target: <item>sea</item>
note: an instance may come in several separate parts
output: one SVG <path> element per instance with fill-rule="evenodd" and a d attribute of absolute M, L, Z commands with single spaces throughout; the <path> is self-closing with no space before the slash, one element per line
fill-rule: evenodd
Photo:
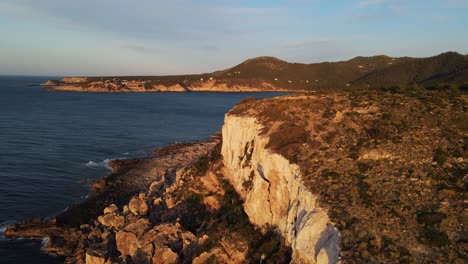
<path fill-rule="evenodd" d="M 64 210 L 69 206 L 85 199 L 90 192 L 90 184 L 96 179 L 110 173 L 108 166 L 109 160 L 144 156 L 155 148 L 172 143 L 205 140 L 221 129 L 225 113 L 239 101 L 249 96 L 260 98 L 276 96 L 280 93 L 101 93 L 51 92 L 38 84 L 48 80 L 60 78 L 52 76 L 0 76 L 0 263 L 63 263 L 63 258 L 40 252 L 44 241 L 24 238 L 9 239 L 3 236 L 6 226 L 17 221 L 35 218 L 50 218 Z"/>

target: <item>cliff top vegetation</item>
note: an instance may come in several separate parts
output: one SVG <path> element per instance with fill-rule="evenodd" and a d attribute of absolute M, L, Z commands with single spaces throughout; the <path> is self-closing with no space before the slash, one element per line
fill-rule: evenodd
<path fill-rule="evenodd" d="M 341 232 L 342 259 L 347 263 L 384 262 L 418 263 L 441 262 L 462 263 L 467 257 L 468 242 L 465 225 L 468 221 L 466 207 L 468 183 L 467 105 L 468 97 L 466 91 L 455 89 L 439 90 L 413 89 L 372 89 L 316 92 L 277 97 L 273 99 L 246 99 L 232 110 L 229 115 L 254 116 L 264 126 L 262 133 L 269 137 L 268 148 L 300 166 L 304 183 L 315 194 L 319 196 L 320 205 L 328 210 L 330 218 Z"/>

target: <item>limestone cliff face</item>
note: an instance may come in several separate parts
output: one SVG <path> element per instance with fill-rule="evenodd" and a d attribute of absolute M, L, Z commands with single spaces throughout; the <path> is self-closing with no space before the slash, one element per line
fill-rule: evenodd
<path fill-rule="evenodd" d="M 292 263 L 338 263 L 339 249 L 339 232 L 330 221 L 326 212 L 318 206 L 317 197 L 307 189 L 303 184 L 299 167 L 291 163 L 285 158 L 266 149 L 268 137 L 260 134 L 262 128 L 253 117 L 241 117 L 227 114 L 222 131 L 223 136 L 222 155 L 224 159 L 226 175 L 245 201 L 244 208 L 251 222 L 259 226 L 270 226 L 278 229 L 293 250 Z"/>

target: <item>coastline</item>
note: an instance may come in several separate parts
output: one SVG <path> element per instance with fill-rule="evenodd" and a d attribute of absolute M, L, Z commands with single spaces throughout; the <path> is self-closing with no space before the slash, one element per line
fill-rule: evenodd
<path fill-rule="evenodd" d="M 55 254 L 65 258 L 65 263 L 158 263 L 206 263 L 207 259 L 216 257 L 221 264 L 230 261 L 240 263 L 247 259 L 257 262 L 264 257 L 256 249 L 249 246 L 252 242 L 260 248 L 267 247 L 261 252 L 267 252 L 269 257 L 290 261 L 290 247 L 283 244 L 281 236 L 273 231 L 263 233 L 251 223 L 242 208 L 243 201 L 221 173 L 222 161 L 220 157 L 221 137 L 218 132 L 207 141 L 173 144 L 156 149 L 148 157 L 119 160 L 112 160 L 109 164 L 113 172 L 97 180 L 92 185 L 93 192 L 87 200 L 73 206 L 51 219 L 33 219 L 9 225 L 5 231 L 5 237 L 23 237 L 43 240 L 42 252 Z"/>
<path fill-rule="evenodd" d="M 307 90 L 301 89 L 286 88 L 278 83 L 257 79 L 250 79 L 232 78 L 219 80 L 211 78 L 204 80 L 203 78 L 199 79 L 184 80 L 178 78 L 174 78 L 167 80 L 147 80 L 143 79 L 134 81 L 123 80 L 119 78 L 107 79 L 101 79 L 97 80 L 84 77 L 66 77 L 61 80 L 50 80 L 39 85 L 46 86 L 49 91 L 93 92 L 104 92 L 111 93 L 122 92 L 126 93 L 131 92 L 137 92 L 141 93 L 148 92 L 216 92 L 231 93 L 254 92 L 304 92 Z"/>
<path fill-rule="evenodd" d="M 5 227 L 4 236 L 8 238 L 21 237 L 47 240 L 42 249 L 45 253 L 53 253 L 78 263 L 85 258 L 86 253 L 76 244 L 83 244 L 94 225 L 99 225 L 98 219 L 110 204 L 121 208 L 125 206 L 132 196 L 137 196 L 146 192 L 149 185 L 155 188 L 153 183 L 158 182 L 158 188 L 164 189 L 171 185 L 175 182 L 175 172 L 183 168 L 189 167 L 201 157 L 209 154 L 220 142 L 219 136 L 215 135 L 208 141 L 185 143 L 176 143 L 156 149 L 147 157 L 112 160 L 108 163 L 112 172 L 96 180 L 91 186 L 92 192 L 86 200 L 74 205 L 70 205 L 68 209 L 49 219 L 42 219 L 38 218 L 9 224 Z"/>
<path fill-rule="evenodd" d="M 463 235 L 467 214 L 461 214 L 465 201 L 460 192 L 466 189 L 466 150 L 463 145 L 466 126 L 463 122 L 467 99 L 466 94 L 449 91 L 415 91 L 397 93 L 371 90 L 367 91 L 332 91 L 310 94 L 296 94 L 266 99 L 246 98 L 225 115 L 221 138 L 216 137 L 211 141 L 212 147 L 190 158 L 191 162 L 182 162 L 176 155 L 189 153 L 194 146 L 189 143 L 160 149 L 154 152 L 154 158 L 167 157 L 163 166 L 169 166 L 166 161 L 175 162 L 178 169 L 160 171 L 147 188 L 126 197 L 124 202 L 108 199 L 95 211 L 94 220 L 72 222 L 77 218 L 57 217 L 49 221 L 35 220 L 10 226 L 7 231 L 13 235 L 50 236 L 50 246 L 62 243 L 60 248 L 47 247 L 76 262 L 90 259 L 117 262 L 148 260 L 154 263 L 165 255 L 172 260 L 163 263 L 185 262 L 204 263 L 213 257 L 223 264 L 236 255 L 234 262 L 259 262 L 263 256 L 281 262 L 303 263 L 372 262 L 426 262 L 448 258 L 454 262 L 461 260 L 466 246 Z M 114 173 L 97 181 L 93 187 L 99 191 L 126 181 L 135 186 L 136 179 L 152 174 L 153 166 L 145 166 L 149 158 L 118 161 L 112 164 Z M 61 229 L 60 223 L 73 223 L 72 229 Z M 74 210 L 78 216 L 90 213 Z M 78 231 L 83 240 L 75 238 Z M 174 240 L 164 240 L 169 234 Z M 76 241 L 87 241 L 82 246 Z M 60 232 L 60 239 L 53 238 Z"/>
<path fill-rule="evenodd" d="M 224 86 L 216 86 L 201 88 L 195 88 L 191 87 L 182 89 L 178 88 L 166 87 L 167 86 L 147 89 L 139 89 L 135 88 L 131 89 L 111 89 L 99 87 L 90 87 L 84 88 L 80 86 L 66 85 L 40 85 L 43 86 L 48 86 L 47 90 L 51 91 L 72 92 L 79 92 L 102 93 L 142 93 L 165 92 L 176 92 L 174 93 L 183 92 L 205 92 L 228 93 L 252 93 L 275 92 L 292 92 L 296 93 L 305 92 L 305 90 L 298 90 L 278 88 L 273 88 L 271 87 L 267 89 L 259 88 L 245 87 L 241 87 L 227 88 Z"/>

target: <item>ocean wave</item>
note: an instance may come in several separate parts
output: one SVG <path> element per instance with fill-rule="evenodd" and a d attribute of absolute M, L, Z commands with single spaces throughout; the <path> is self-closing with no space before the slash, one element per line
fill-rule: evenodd
<path fill-rule="evenodd" d="M 85 165 L 85 166 L 92 167 L 104 167 L 108 169 L 111 169 L 109 165 L 110 159 L 104 159 L 106 160 L 96 162 L 94 161 L 88 161 Z"/>
<path fill-rule="evenodd" d="M 43 239 L 42 237 L 41 246 L 41 251 L 43 251 L 48 245 L 50 241 L 50 237 L 44 237 Z"/>

